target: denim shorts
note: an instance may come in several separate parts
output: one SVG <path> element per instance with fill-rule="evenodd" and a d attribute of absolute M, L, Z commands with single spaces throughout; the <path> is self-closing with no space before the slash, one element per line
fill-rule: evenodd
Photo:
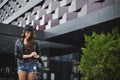
<path fill-rule="evenodd" d="M 26 62 L 24 63 L 18 63 L 18 65 L 17 72 L 22 71 L 26 71 L 27 73 L 31 73 L 32 72 L 37 73 L 37 64 L 36 63 Z"/>

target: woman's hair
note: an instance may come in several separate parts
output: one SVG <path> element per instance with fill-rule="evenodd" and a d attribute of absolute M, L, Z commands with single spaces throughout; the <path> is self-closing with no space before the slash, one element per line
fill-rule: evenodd
<path fill-rule="evenodd" d="M 36 37 L 34 33 L 32 32 L 31 36 L 28 40 L 28 42 L 32 43 L 36 43 L 35 42 Z M 26 32 L 27 31 L 23 30 L 22 35 L 21 35 L 23 39 L 25 38 L 25 34 Z"/>

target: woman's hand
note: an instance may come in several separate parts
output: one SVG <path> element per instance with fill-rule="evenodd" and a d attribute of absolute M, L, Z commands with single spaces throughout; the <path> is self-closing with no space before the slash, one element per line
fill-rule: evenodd
<path fill-rule="evenodd" d="M 39 58 L 40 57 L 39 54 L 38 56 L 36 52 L 32 52 L 30 55 L 30 57 Z"/>
<path fill-rule="evenodd" d="M 31 57 L 35 58 L 39 58 L 40 56 L 36 54 L 38 53 L 35 52 L 30 53 L 32 54 L 27 55 L 23 55 L 23 58 L 31 58 Z"/>
<path fill-rule="evenodd" d="M 30 55 L 30 57 L 38 56 L 37 55 L 37 53 L 36 52 L 32 52 Z"/>
<path fill-rule="evenodd" d="M 33 57 L 35 58 L 39 58 L 41 56 L 37 55 L 35 56 Z"/>

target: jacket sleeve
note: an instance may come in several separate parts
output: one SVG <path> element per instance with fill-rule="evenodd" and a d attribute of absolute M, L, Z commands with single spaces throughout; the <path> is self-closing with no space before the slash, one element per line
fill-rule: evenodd
<path fill-rule="evenodd" d="M 41 54 L 42 56 L 41 51 L 37 42 L 36 40 L 36 50 L 37 54 L 41 56 Z"/>
<path fill-rule="evenodd" d="M 20 54 L 19 47 L 18 42 L 19 44 L 19 38 L 15 43 L 14 53 L 16 58 L 17 58 L 21 59 L 23 55 L 24 54 Z"/>
<path fill-rule="evenodd" d="M 36 59 L 43 65 L 41 66 L 44 66 L 43 62 L 41 58 L 42 54 L 38 44 L 36 40 L 36 51 L 39 56 L 40 54 L 40 58 Z"/>

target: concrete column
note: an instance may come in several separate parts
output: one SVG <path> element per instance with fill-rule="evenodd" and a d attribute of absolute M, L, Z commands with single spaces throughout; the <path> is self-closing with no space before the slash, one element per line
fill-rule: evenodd
<path fill-rule="evenodd" d="M 69 13 L 65 13 L 62 17 L 62 19 L 60 19 L 60 24 L 62 24 L 70 20 L 74 20 L 73 19 L 77 18 L 78 14 L 77 12 L 71 12 Z"/>
<path fill-rule="evenodd" d="M 23 17 L 20 17 L 17 19 L 18 20 L 16 21 L 20 23 L 17 25 L 22 26 L 22 23 Z"/>
<path fill-rule="evenodd" d="M 26 19 L 25 21 L 24 19 L 20 21 L 22 27 L 24 27 L 26 24 Z"/>
<path fill-rule="evenodd" d="M 15 21 L 10 24 L 15 25 L 16 25 L 16 21 Z"/>
<path fill-rule="evenodd" d="M 46 26 L 46 29 L 44 30 L 47 30 L 51 28 L 52 27 L 51 24 L 51 19 Z"/>
<path fill-rule="evenodd" d="M 28 15 L 27 25 L 28 24 L 32 24 L 32 21 L 35 20 L 35 16 L 30 14 L 31 15 Z"/>
<path fill-rule="evenodd" d="M 46 11 L 45 9 L 39 9 L 38 11 L 37 9 L 37 14 L 35 16 L 35 20 L 39 20 L 43 15 L 44 13 L 45 15 Z"/>
<path fill-rule="evenodd" d="M 32 12 L 32 15 L 37 15 L 37 11 L 42 8 L 41 7 L 41 6 L 37 6 L 36 8 L 35 6 Z"/>
<path fill-rule="evenodd" d="M 54 1 L 52 0 L 46 0 L 42 7 L 42 8 L 46 9 L 45 8 L 49 6 L 50 2 Z"/>
<path fill-rule="evenodd" d="M 46 10 L 46 14 L 52 13 L 56 8 L 60 6 L 60 2 L 58 1 L 52 1 L 54 2 L 50 2 L 48 9 Z"/>
<path fill-rule="evenodd" d="M 45 14 L 47 15 L 43 15 L 41 20 L 40 21 L 40 25 L 46 25 L 44 24 L 48 23 L 49 20 L 52 19 L 52 15 L 50 14 Z"/>
<path fill-rule="evenodd" d="M 62 17 L 62 19 L 60 19 L 60 24 L 62 24 L 66 22 L 67 22 L 67 13 L 65 13 Z"/>
<path fill-rule="evenodd" d="M 85 5 L 87 2 L 87 0 L 74 0 L 71 2 L 71 6 L 70 4 L 68 11 L 69 9 L 69 13 L 70 12 L 76 11 L 82 8 L 84 4 Z"/>
<path fill-rule="evenodd" d="M 87 4 L 85 4 L 82 8 L 80 12 L 78 12 L 78 17 L 81 17 L 87 15 Z"/>
<path fill-rule="evenodd" d="M 26 12 L 28 13 L 25 13 L 24 19 L 27 25 L 28 24 L 29 24 L 28 16 L 31 15 L 31 12 Z"/>
<path fill-rule="evenodd" d="M 46 30 L 51 28 L 57 25 L 59 25 L 59 20 L 49 20 L 47 25 L 46 26 Z"/>
<path fill-rule="evenodd" d="M 62 0 L 60 3 L 60 7 L 65 6 L 71 3 L 73 0 Z"/>
<path fill-rule="evenodd" d="M 53 15 L 52 19 L 57 19 L 63 16 L 64 13 L 68 12 L 68 8 L 64 6 L 63 7 L 59 7 L 55 9 L 55 13 Z"/>

